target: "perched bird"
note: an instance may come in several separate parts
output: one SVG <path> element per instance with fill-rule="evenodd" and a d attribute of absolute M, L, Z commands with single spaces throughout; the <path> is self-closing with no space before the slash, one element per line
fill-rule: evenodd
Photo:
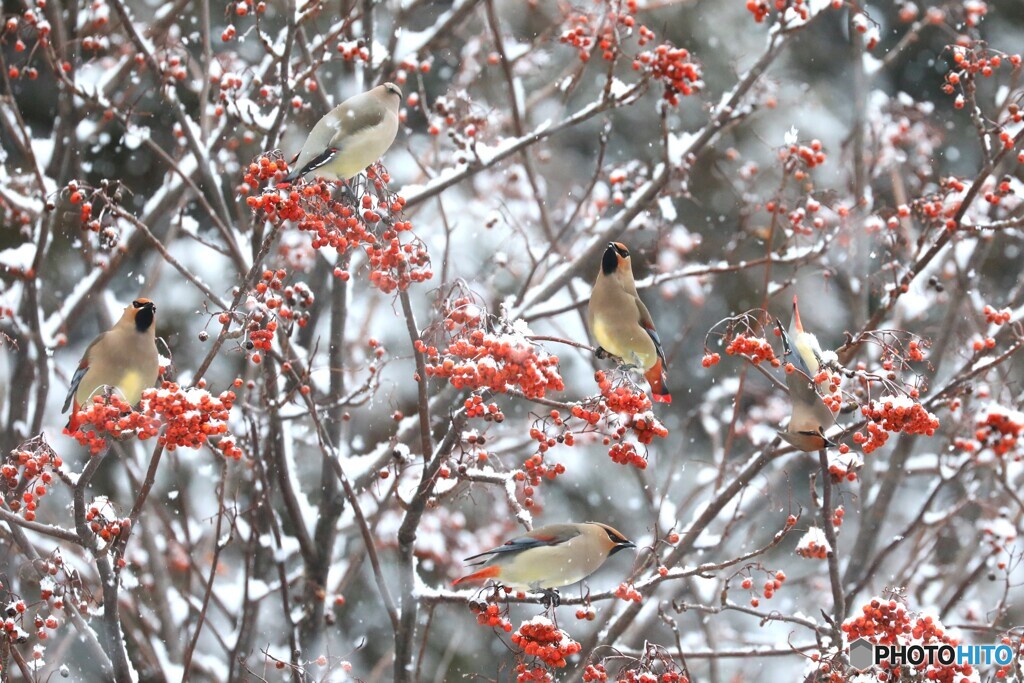
<path fill-rule="evenodd" d="M 786 373 L 786 384 L 789 389 L 792 406 L 791 418 L 785 431 L 778 432 L 781 437 L 800 450 L 811 452 L 835 445 L 823 435 L 835 421 L 832 411 L 823 401 L 819 393 L 820 387 L 815 385 L 814 378 L 819 372 L 821 365 L 821 348 L 815 336 L 805 331 L 800 318 L 796 296 L 793 305 L 793 317 L 788 335 L 777 320 L 777 326 L 782 338 L 784 349 L 784 359 L 793 356 L 794 371 Z"/>
<path fill-rule="evenodd" d="M 74 415 L 90 398 L 96 391 L 104 386 L 112 387 L 128 403 L 133 405 L 139 402 L 144 389 L 153 386 L 159 374 L 159 360 L 155 340 L 155 319 L 156 305 L 148 299 L 137 299 L 126 307 L 121 317 L 109 331 L 102 333 L 89 345 L 73 377 L 62 411 L 66 412 L 73 403 L 74 407 L 67 427 L 73 431 L 78 428 Z"/>
<path fill-rule="evenodd" d="M 556 524 L 542 527 L 507 542 L 501 546 L 467 558 L 466 562 L 475 565 L 483 565 L 482 569 L 453 581 L 453 585 L 490 579 L 508 587 L 523 590 L 542 590 L 553 596 L 553 589 L 576 583 L 598 570 L 610 556 L 625 548 L 636 548 L 634 544 L 613 528 L 600 522 Z"/>
<path fill-rule="evenodd" d="M 399 108 L 403 94 L 397 85 L 389 82 L 345 100 L 318 121 L 304 143 L 296 161 L 296 170 L 282 180 L 282 184 L 289 183 L 315 170 L 319 176 L 329 179 L 348 180 L 379 159 L 390 148 L 397 134 L 399 123 Z"/>
<path fill-rule="evenodd" d="M 600 270 L 593 288 L 588 309 L 588 324 L 599 346 L 598 356 L 609 354 L 620 357 L 626 364 L 641 368 L 651 387 L 652 400 L 671 404 L 671 396 L 666 384 L 667 361 L 650 313 L 639 297 L 633 277 L 629 251 L 622 243 L 610 242 L 604 253 Z"/>

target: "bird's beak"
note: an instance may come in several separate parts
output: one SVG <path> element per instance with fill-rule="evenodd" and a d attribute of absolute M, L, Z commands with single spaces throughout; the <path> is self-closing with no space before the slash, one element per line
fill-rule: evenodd
<path fill-rule="evenodd" d="M 636 548 L 636 546 L 633 542 L 629 541 L 624 541 L 615 545 L 610 552 L 609 555 L 615 554 L 615 553 L 624 549 L 631 548 Z"/>

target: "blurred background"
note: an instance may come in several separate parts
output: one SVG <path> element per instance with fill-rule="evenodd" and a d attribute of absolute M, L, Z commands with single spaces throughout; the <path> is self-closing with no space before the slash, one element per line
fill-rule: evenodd
<path fill-rule="evenodd" d="M 159 303 L 157 331 L 172 352 L 175 378 L 187 385 L 220 330 L 215 307 L 126 221 L 107 216 L 97 234 L 84 229 L 67 185 L 120 187 L 120 206 L 143 221 L 183 267 L 228 301 L 243 279 L 205 205 L 222 203 L 249 260 L 265 231 L 239 191 L 249 161 L 277 148 L 289 160 L 326 108 L 384 79 L 400 81 L 406 97 L 402 131 L 385 160 L 393 189 L 406 198 L 427 194 L 406 214 L 431 254 L 434 278 L 409 290 L 419 329 L 437 330 L 440 303 L 459 282 L 498 320 L 512 311 L 535 332 L 589 345 L 584 304 L 600 260 L 589 254 L 565 287 L 523 309 L 523 297 L 573 263 L 666 158 L 672 170 L 658 197 L 639 209 L 620 238 L 632 249 L 635 275 L 665 344 L 674 403 L 654 409 L 670 433 L 650 446 L 645 471 L 612 463 L 598 438 L 551 450 L 546 460 L 565 464 L 566 474 L 538 488 L 532 513 L 536 524 L 594 519 L 614 526 L 644 547 L 686 528 L 725 481 L 771 441 L 790 410 L 785 394 L 707 335 L 725 318 L 760 307 L 788 324 L 793 296 L 799 294 L 804 325 L 830 350 L 862 331 L 886 303 L 889 288 L 939 235 L 920 209 L 886 229 L 898 206 L 941 193 L 951 175 L 969 182 L 991 161 L 977 128 L 993 141 L 1022 92 L 1020 67 L 971 81 L 978 111 L 943 92 L 956 44 L 1012 53 L 1024 45 L 1024 6 L 1017 0 L 830 5 L 790 35 L 736 108 L 736 117 L 692 159 L 677 158 L 771 45 L 777 11 L 759 24 L 743 2 L 640 0 L 634 16 L 658 38 L 689 50 L 704 74 L 701 91 L 668 106 L 660 83 L 649 81 L 634 99 L 574 123 L 500 162 L 473 167 L 510 140 L 566 120 L 600 100 L 610 75 L 624 88 L 640 82 L 627 57 L 645 49 L 622 31 L 622 56 L 613 65 L 558 41 L 573 16 L 588 15 L 595 27 L 626 3 L 493 2 L 518 99 L 517 123 L 484 2 L 267 2 L 262 12 L 250 3 L 124 1 L 124 8 L 175 84 L 155 84 L 151 67 L 139 68 L 118 9 L 104 0 L 33 5 L 4 0 L 0 244 L 0 330 L 13 340 L 0 345 L 1 448 L 6 454 L 35 433 L 32 415 L 73 472 L 88 456 L 62 432 L 60 409 L 70 376 L 90 339 L 110 326 L 130 299 L 144 295 Z M 835 495 L 847 512 L 838 541 L 850 616 L 874 595 L 901 588 L 909 606 L 961 626 L 968 642 L 989 643 L 1023 617 L 1008 595 L 1021 579 L 1015 538 L 1024 509 L 1007 494 L 1020 483 L 1019 462 L 980 459 L 928 500 L 934 485 L 964 465 L 956 440 L 973 436 L 972 411 L 987 400 L 1020 409 L 1021 364 L 1012 359 L 974 380 L 961 412 L 935 409 L 943 427 L 934 438 L 902 436 L 867 456 L 859 481 L 841 484 Z M 791 513 L 802 517 L 796 532 L 762 555 L 726 570 L 661 585 L 623 636 L 596 654 L 613 673 L 641 661 L 646 643 L 657 643 L 698 681 L 801 679 L 817 669 L 807 656 L 824 646 L 807 627 L 757 614 L 794 615 L 819 624 L 832 607 L 826 563 L 793 554 L 800 534 L 814 522 L 816 457 L 797 453 L 765 467 L 706 527 L 683 565 L 723 562 L 769 543 Z M 266 260 L 315 292 L 309 323 L 292 337 L 317 397 L 328 397 L 340 372 L 349 389 L 371 381 L 376 389 L 328 420 L 373 526 L 386 580 L 393 584 L 397 532 L 420 477 L 420 465 L 389 454 L 419 453 L 412 348 L 398 299 L 367 286 L 365 257 L 353 256 L 343 339 L 331 338 L 335 255 L 313 250 L 305 233 L 287 228 Z M 144 681 L 181 678 L 183 645 L 167 643 L 166 621 L 192 634 L 216 542 L 221 461 L 209 451 L 167 453 L 123 579 L 128 647 Z M 292 622 L 308 619 L 302 563 L 283 515 L 284 544 L 264 557 L 269 537 L 250 528 L 253 505 L 281 506 L 274 491 L 260 493 L 248 458 L 223 474 L 234 537 L 218 555 L 212 605 L 196 648 L 193 678 L 277 680 L 271 658 L 291 658 L 282 623 L 279 566 L 292 585 Z M 982 305 L 1021 310 L 1021 230 L 1013 228 L 962 234 L 936 257 L 880 321 L 934 342 L 927 366 L 901 378 L 926 393 L 964 372 L 973 340 L 990 334 Z M 338 515 L 318 638 L 305 646 L 310 679 L 390 681 L 394 641 L 350 508 Z M 424 596 L 465 572 L 460 560 L 520 532 L 501 487 L 455 480 L 428 507 L 416 540 Z M 515 680 L 516 655 L 506 635 L 479 625 L 466 605 L 421 597 L 415 680 Z M 246 380 L 231 427 L 251 446 L 267 437 L 263 382 L 241 335 L 227 340 L 205 375 L 214 393 Z M 504 424 L 483 426 L 495 471 L 515 470 L 534 452 L 528 429 L 551 408 L 500 395 Z M 289 460 L 312 529 L 325 493 L 315 430 L 300 409 L 281 409 L 298 416 L 288 428 Z M 598 393 L 593 372 L 613 365 L 571 345 L 542 342 L 558 358 L 567 389 L 552 399 L 570 403 Z M 149 448 L 128 443 L 101 468 L 92 488 L 129 508 L 135 489 L 120 460 L 147 465 Z M 64 15 L 52 50 L 91 99 L 70 93 L 25 15 Z M 615 600 L 595 603 L 598 620 L 577 620 L 572 605 L 558 611 L 559 626 L 583 643 L 622 608 Z M 818 139 L 827 159 L 798 179 L 784 169 L 779 150 Z M 75 680 L 99 680 L 72 637 L 47 652 L 49 664 L 67 663 Z M 782 213 L 775 226 L 766 203 L 805 208 L 809 198 L 821 205 L 822 227 L 801 231 Z M 622 552 L 586 583 L 594 593 L 614 589 L 633 569 L 633 557 Z M 429 383 L 438 434 L 466 397 L 440 381 Z M 787 575 L 786 585 L 752 614 L 720 607 L 720 595 L 744 607 L 778 569 Z M 1013 197 L 995 208 L 979 200 L 967 216 L 973 224 L 1021 217 Z M 24 589 L 34 581 L 16 553 L 2 553 L 0 568 Z M 885 545 L 921 515 L 912 536 L 878 561 L 866 585 L 857 582 Z M 43 222 L 50 229 L 31 298 L 25 283 Z M 55 491 L 39 518 L 60 524 L 71 495 Z M 47 393 L 28 369 L 44 346 L 50 355 Z M 867 345 L 844 363 L 879 367 L 880 347 Z M 1021 167 L 1002 162 L 993 178 L 1020 187 Z M 288 88 L 269 49 L 291 51 Z M 540 605 L 512 605 L 512 625 L 542 611 Z M 437 177 L 467 169 L 464 179 L 435 193 Z M 259 605 L 246 633 L 238 611 L 245 601 Z M 340 56 L 365 45 L 373 37 L 369 62 Z M 69 554 L 87 580 L 94 580 L 84 554 Z M 802 653 L 753 656 L 753 647 L 784 651 L 791 644 Z M 344 367 L 330 365 L 330 346 L 344 346 Z M 476 450 L 462 444 L 451 458 L 471 463 Z M 30 315 L 38 315 L 44 338 L 32 341 Z M 706 344 L 723 362 L 702 368 Z M 199 163 L 188 137 L 195 136 L 208 157 Z M 177 105 L 196 128 L 185 132 Z M 771 267 L 746 265 L 771 255 Z"/>

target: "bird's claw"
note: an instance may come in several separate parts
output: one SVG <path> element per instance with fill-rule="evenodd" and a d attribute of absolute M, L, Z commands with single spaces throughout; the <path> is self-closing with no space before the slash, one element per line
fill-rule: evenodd
<path fill-rule="evenodd" d="M 541 592 L 543 593 L 542 602 L 548 610 L 553 607 L 556 608 L 560 605 L 560 595 L 556 589 L 546 589 Z"/>

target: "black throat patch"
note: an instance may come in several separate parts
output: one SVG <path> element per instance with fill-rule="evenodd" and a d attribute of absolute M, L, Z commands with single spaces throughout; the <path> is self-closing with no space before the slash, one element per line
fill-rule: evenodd
<path fill-rule="evenodd" d="M 602 261 L 602 270 L 605 275 L 610 275 L 614 273 L 618 266 L 618 255 L 616 249 L 613 247 L 609 246 L 604 253 Z"/>
<path fill-rule="evenodd" d="M 149 306 L 145 306 L 137 311 L 135 318 L 135 325 L 138 332 L 145 332 L 153 325 L 155 314 L 153 307 Z"/>

